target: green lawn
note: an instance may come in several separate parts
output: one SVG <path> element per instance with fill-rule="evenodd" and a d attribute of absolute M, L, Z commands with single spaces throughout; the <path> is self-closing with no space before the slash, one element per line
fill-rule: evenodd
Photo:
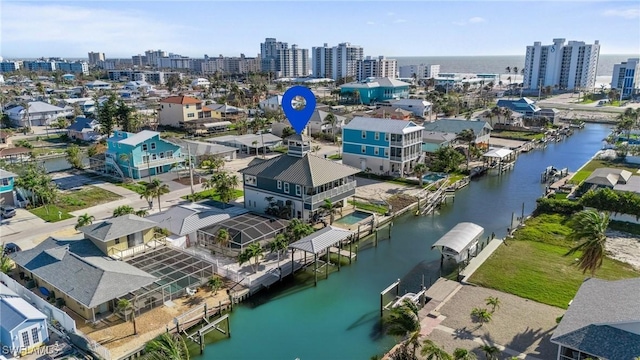
<path fill-rule="evenodd" d="M 531 132 L 521 131 L 510 131 L 507 130 L 503 131 L 492 131 L 491 136 L 502 138 L 518 140 L 540 140 L 544 138 L 544 134 L 542 133 Z"/>
<path fill-rule="evenodd" d="M 42 206 L 37 208 L 30 209 L 29 211 L 33 214 L 48 222 L 55 222 L 64 220 L 74 217 L 66 211 L 54 205 L 50 205 L 46 207 Z M 61 215 L 58 213 L 61 212 Z"/>
<path fill-rule="evenodd" d="M 107 190 L 93 186 L 87 186 L 83 188 L 75 191 L 64 192 L 58 199 L 57 206 L 65 211 L 70 212 L 87 208 L 101 204 L 117 200 L 121 198 L 121 196 Z"/>
<path fill-rule="evenodd" d="M 384 205 L 370 204 L 372 203 L 353 201 L 354 200 L 350 200 L 347 202 L 351 205 L 355 205 L 356 208 L 369 211 L 378 213 L 383 215 L 387 213 L 388 209 L 388 207 Z"/>
<path fill-rule="evenodd" d="M 196 201 L 207 199 L 211 199 L 216 201 L 220 201 L 220 198 L 215 189 L 210 189 L 194 193 L 193 197 L 190 195 L 183 196 L 182 198 L 187 200 Z M 241 190 L 236 190 L 238 189 L 234 190 L 235 194 L 235 198 L 238 198 L 243 196 L 243 191 Z"/>
<path fill-rule="evenodd" d="M 589 177 L 593 171 L 599 168 L 603 168 L 607 167 L 611 168 L 624 169 L 634 173 L 638 171 L 639 167 L 632 167 L 625 163 L 608 160 L 594 159 L 588 163 L 570 179 L 570 182 L 574 184 L 579 184 Z"/>
<path fill-rule="evenodd" d="M 340 160 L 342 159 L 342 155 L 338 154 L 335 154 L 328 156 L 328 159 L 335 160 Z"/>
<path fill-rule="evenodd" d="M 139 181 L 141 182 L 135 182 L 121 183 L 116 185 L 127 189 L 137 193 L 141 195 L 143 195 L 144 191 L 145 191 L 147 182 L 143 181 Z"/>
<path fill-rule="evenodd" d="M 500 246 L 472 276 L 469 281 L 475 284 L 513 294 L 525 298 L 566 309 L 569 302 L 574 296 L 584 279 L 591 275 L 582 273 L 574 264 L 574 260 L 579 255 L 563 256 L 568 250 L 571 244 L 563 237 L 571 231 L 565 224 L 566 217 L 558 215 L 542 215 L 528 221 L 526 227 L 520 229 L 516 232 L 513 240 L 507 240 L 506 245 Z M 640 273 L 627 264 L 606 257 L 603 265 L 596 273 L 596 277 L 604 279 L 618 279 L 638 277 Z"/>

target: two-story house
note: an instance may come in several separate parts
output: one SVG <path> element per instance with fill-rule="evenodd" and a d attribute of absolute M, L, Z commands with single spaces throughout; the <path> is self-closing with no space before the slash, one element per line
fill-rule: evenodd
<path fill-rule="evenodd" d="M 95 141 L 100 140 L 103 136 L 100 132 L 100 125 L 98 121 L 94 119 L 90 119 L 82 117 L 77 117 L 74 123 L 70 125 L 66 128 L 68 137 L 72 139 L 76 139 L 86 141 Z"/>
<path fill-rule="evenodd" d="M 348 166 L 310 154 L 310 142 L 302 136 L 296 134 L 285 139 L 288 149 L 288 153 L 267 160 L 255 159 L 248 166 L 240 171 L 243 176 L 245 207 L 250 210 L 262 213 L 267 213 L 267 209 L 277 207 L 285 217 L 302 219 L 306 221 L 315 219 L 322 214 L 321 206 L 327 198 L 333 203 L 340 202 L 344 203 L 348 197 L 355 195 L 356 183 L 354 175 L 360 171 L 358 169 Z"/>
<path fill-rule="evenodd" d="M 406 174 L 410 174 L 422 155 L 422 147 L 423 127 L 417 125 L 411 121 L 358 117 L 354 117 L 343 129 L 342 133 L 343 145 L 343 164 L 357 167 L 363 171 L 369 171 L 376 174 L 404 177 Z"/>
<path fill-rule="evenodd" d="M 211 110 L 211 117 L 214 121 L 218 122 L 223 121 L 235 122 L 239 120 L 244 119 L 247 117 L 246 111 L 244 109 L 225 104 L 212 103 L 205 107 Z"/>
<path fill-rule="evenodd" d="M 212 118 L 212 113 L 211 109 L 205 106 L 202 101 L 196 98 L 188 96 L 171 96 L 160 100 L 159 117 L 159 125 L 176 127 L 181 128 L 197 128 L 206 123 L 217 121 Z"/>
<path fill-rule="evenodd" d="M 105 254 L 111 256 L 117 255 L 121 252 L 147 243 L 155 239 L 154 227 L 159 226 L 157 222 L 131 214 L 124 215 L 112 218 L 96 223 L 81 227 L 78 230 L 97 247 Z"/>
<path fill-rule="evenodd" d="M 176 164 L 181 164 L 184 160 L 181 156 L 181 147 L 159 137 L 161 133 L 145 130 L 138 133 L 132 133 L 121 131 L 114 131 L 113 136 L 107 140 L 108 147 L 105 156 L 106 165 L 121 176 L 135 179 L 139 179 L 149 176 L 167 172 Z"/>
<path fill-rule="evenodd" d="M 431 123 L 425 123 L 424 126 L 425 131 L 436 134 L 447 135 L 447 134 L 456 136 L 464 130 L 468 129 L 472 130 L 476 137 L 473 143 L 480 144 L 487 144 L 489 143 L 492 127 L 485 121 L 481 121 L 477 119 L 466 120 L 464 119 L 439 119 Z"/>
<path fill-rule="evenodd" d="M 340 86 L 340 94 L 342 98 L 352 103 L 363 104 L 372 104 L 376 102 L 394 99 L 409 98 L 409 84 L 392 78 L 382 77 L 384 78 L 368 78 L 361 82 L 355 82 L 344 84 Z"/>
<path fill-rule="evenodd" d="M 11 172 L 1 169 L 0 170 L 0 204 L 14 206 L 16 203 L 16 197 L 14 189 L 14 182 L 17 175 Z"/>

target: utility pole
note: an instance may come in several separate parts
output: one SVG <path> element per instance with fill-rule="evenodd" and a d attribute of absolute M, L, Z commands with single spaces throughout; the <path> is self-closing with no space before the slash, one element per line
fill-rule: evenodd
<path fill-rule="evenodd" d="M 150 155 L 148 151 L 148 150 L 146 151 L 147 157 L 147 164 L 148 176 L 149 184 L 151 184 L 152 180 L 151 181 L 150 166 Z"/>
<path fill-rule="evenodd" d="M 542 80 L 543 79 L 539 79 L 538 89 L 539 88 L 538 100 L 539 102 L 541 98 L 541 94 L 542 86 L 541 88 Z"/>
<path fill-rule="evenodd" d="M 188 142 L 187 146 L 188 150 L 188 162 L 189 170 L 190 182 L 191 198 L 193 202 L 194 189 L 193 186 L 193 172 L 192 159 L 190 151 L 190 145 Z"/>

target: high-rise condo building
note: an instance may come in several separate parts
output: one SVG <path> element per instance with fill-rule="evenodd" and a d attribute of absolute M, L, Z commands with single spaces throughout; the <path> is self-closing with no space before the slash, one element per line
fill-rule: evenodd
<path fill-rule="evenodd" d="M 276 41 L 276 38 L 266 38 L 264 43 L 260 43 L 260 53 L 261 65 L 262 71 L 266 72 L 270 72 L 277 73 L 279 64 L 278 59 L 278 51 L 288 49 L 288 43 Z"/>
<path fill-rule="evenodd" d="M 613 89 L 617 89 L 623 99 L 625 99 L 637 94 L 640 93 L 640 58 L 629 58 L 626 62 L 622 62 L 614 65 L 612 76 L 611 87 Z"/>
<path fill-rule="evenodd" d="M 393 59 L 387 59 L 383 56 L 379 56 L 378 58 L 373 58 L 368 55 L 365 59 L 358 61 L 357 72 L 357 80 L 360 81 L 370 77 L 379 78 L 397 78 L 397 60 Z"/>
<path fill-rule="evenodd" d="M 428 79 L 438 77 L 440 69 L 440 65 L 429 65 L 422 64 L 418 65 L 405 65 L 399 67 L 399 78 L 413 78 L 415 73 L 417 80 Z"/>
<path fill-rule="evenodd" d="M 158 59 L 168 57 L 168 55 L 166 51 L 158 50 L 146 50 L 145 53 L 146 65 L 154 66 L 158 66 Z"/>
<path fill-rule="evenodd" d="M 289 49 L 282 49 L 277 51 L 277 71 L 278 77 L 305 77 L 309 75 L 309 53 L 308 49 L 299 49 L 295 44 Z"/>
<path fill-rule="evenodd" d="M 88 55 L 89 65 L 95 65 L 100 61 L 105 61 L 105 54 L 101 52 L 89 52 Z"/>
<path fill-rule="evenodd" d="M 524 69 L 524 87 L 532 90 L 549 86 L 563 90 L 570 90 L 578 88 L 591 89 L 595 86 L 596 74 L 600 49 L 600 45 L 597 39 L 594 44 L 589 44 L 579 41 L 570 41 L 566 44 L 563 38 L 553 39 L 553 45 L 543 45 L 539 42 L 535 42 L 533 46 L 527 46 Z"/>
<path fill-rule="evenodd" d="M 325 43 L 323 47 L 314 47 L 312 50 L 312 64 L 313 76 L 318 78 L 325 77 L 337 80 L 348 77 L 356 78 L 358 73 L 358 62 L 364 58 L 364 52 L 362 47 L 348 43 L 341 43 L 336 46 L 329 48 Z"/>

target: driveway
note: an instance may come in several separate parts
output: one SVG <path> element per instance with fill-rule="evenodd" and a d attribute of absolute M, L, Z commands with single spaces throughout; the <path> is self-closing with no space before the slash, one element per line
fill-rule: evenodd
<path fill-rule="evenodd" d="M 27 234 L 34 229 L 41 227 L 46 226 L 46 222 L 35 215 L 24 209 L 18 208 L 15 216 L 9 219 L 2 219 L 0 227 L 0 241 L 3 242 L 5 237 L 22 233 L 26 235 Z"/>

